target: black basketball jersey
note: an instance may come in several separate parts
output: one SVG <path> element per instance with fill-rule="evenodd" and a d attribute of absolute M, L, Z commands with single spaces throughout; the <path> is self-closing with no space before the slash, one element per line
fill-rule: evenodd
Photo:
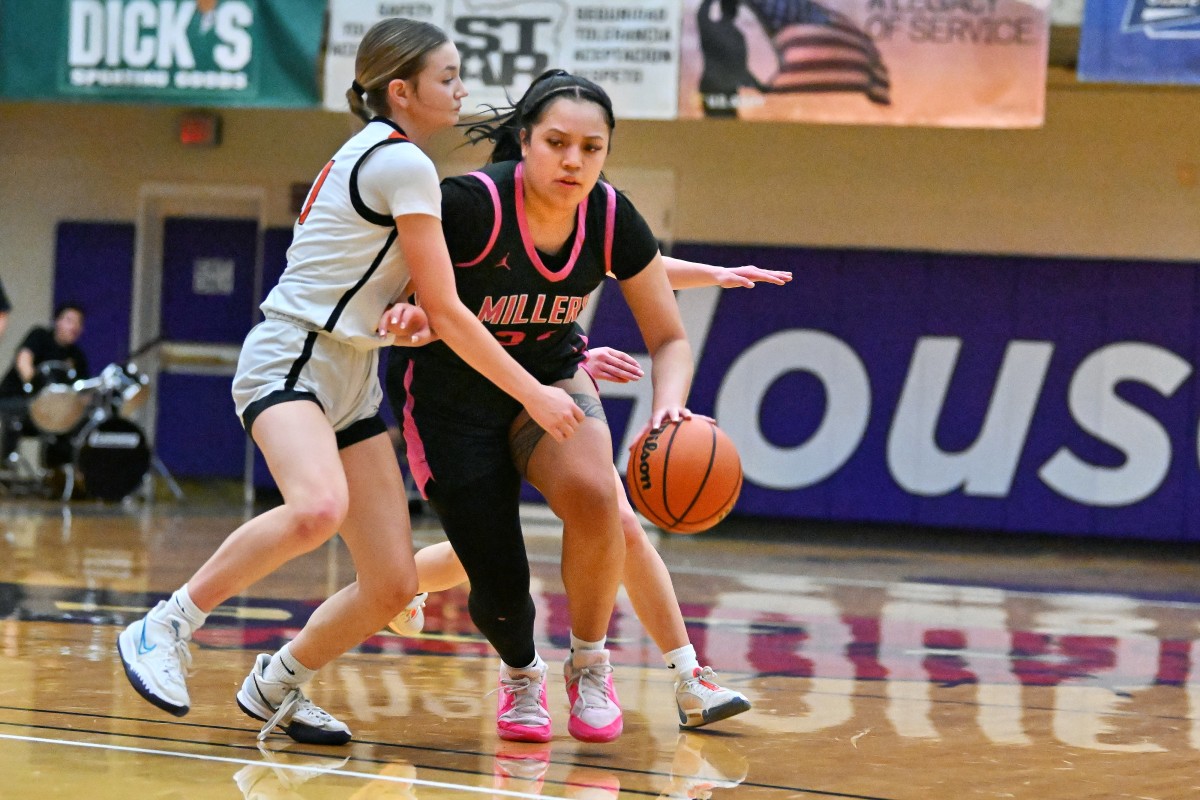
<path fill-rule="evenodd" d="M 657 241 L 646 222 L 627 199 L 601 180 L 578 209 L 575 229 L 559 254 L 545 254 L 536 249 L 524 218 L 523 164 L 513 161 L 490 165 L 482 170 L 442 181 L 442 220 L 460 298 L 516 360 L 542 382 L 548 383 L 572 375 L 587 343 L 576 320 L 592 292 L 609 273 L 618 279 L 631 278 L 647 266 L 658 251 Z M 440 357 L 458 358 L 441 342 L 428 346 Z"/>

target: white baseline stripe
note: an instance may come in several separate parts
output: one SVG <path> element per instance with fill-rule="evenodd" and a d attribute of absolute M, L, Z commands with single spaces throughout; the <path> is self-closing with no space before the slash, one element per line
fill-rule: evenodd
<path fill-rule="evenodd" d="M 256 760 L 107 744 L 52 739 L 0 733 L 0 739 L 105 750 L 180 758 L 248 766 L 267 766 L 271 768 L 303 772 L 322 772 L 312 766 L 289 765 Z M 533 794 L 506 790 L 432 781 L 416 778 L 406 778 L 346 770 L 336 769 L 323 772 L 323 774 L 383 781 L 405 784 L 519 798 L 545 798 L 544 794 Z"/>

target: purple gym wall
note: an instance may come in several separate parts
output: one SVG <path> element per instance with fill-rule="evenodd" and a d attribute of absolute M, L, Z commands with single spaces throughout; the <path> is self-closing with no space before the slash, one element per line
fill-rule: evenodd
<path fill-rule="evenodd" d="M 1197 453 L 1200 398 L 1194 366 L 1200 358 L 1200 276 L 1191 264 L 721 246 L 676 245 L 676 256 L 726 265 L 750 263 L 795 271 L 795 281 L 784 287 L 762 285 L 752 290 L 691 290 L 678 295 L 699 362 L 690 407 L 716 416 L 742 453 L 747 478 L 735 515 L 862 521 L 1172 540 L 1200 540 L 1200 460 Z M 83 345 L 98 367 L 125 356 L 133 226 L 114 223 L 62 223 L 59 232 L 55 297 L 82 296 L 90 307 Z M 590 340 L 640 354 L 645 348 L 614 283 L 599 296 Z M 649 379 L 627 386 L 602 385 L 619 455 L 646 415 Z M 268 231 L 267 287 L 277 278 L 291 230 Z M 228 475 L 241 475 L 241 450 L 231 447 Z M 260 463 L 255 483 L 271 483 Z M 211 413 L 229 415 L 223 401 Z"/>
<path fill-rule="evenodd" d="M 674 256 L 729 266 L 749 264 L 794 271 L 796 279 L 786 287 L 761 285 L 752 290 L 692 290 L 679 295 L 698 361 L 690 408 L 716 417 L 742 453 L 746 482 L 734 514 L 867 521 L 1172 540 L 1200 539 L 1200 471 L 1197 455 L 1198 385 L 1194 369 L 1200 344 L 1198 270 L 1181 264 L 694 245 L 678 245 Z M 635 327 L 615 285 L 603 290 L 591 331 L 591 344 L 619 346 L 647 361 Z M 647 417 L 646 390 L 603 385 L 616 441 L 630 436 L 629 416 Z M 630 394 L 642 397 L 636 412 Z"/>

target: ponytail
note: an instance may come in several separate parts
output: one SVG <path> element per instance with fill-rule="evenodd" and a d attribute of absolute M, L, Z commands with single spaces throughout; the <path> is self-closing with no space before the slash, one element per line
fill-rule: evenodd
<path fill-rule="evenodd" d="M 424 66 L 427 54 L 449 41 L 445 32 L 432 24 L 403 18 L 387 18 L 376 23 L 367 31 L 359 45 L 355 62 L 355 78 L 346 94 L 350 110 L 354 115 L 365 122 L 376 116 L 390 116 L 390 110 L 387 99 L 388 87 L 393 79 L 412 80 Z"/>

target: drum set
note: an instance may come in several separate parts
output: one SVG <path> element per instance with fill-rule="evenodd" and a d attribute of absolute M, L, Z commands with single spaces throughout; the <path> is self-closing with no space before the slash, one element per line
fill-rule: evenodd
<path fill-rule="evenodd" d="M 28 416 L 41 432 L 66 438 L 70 443 L 71 459 L 67 466 L 63 500 L 73 496 L 76 480 L 80 481 L 88 496 L 113 501 L 124 499 L 142 484 L 155 459 L 143 430 L 131 417 L 144 405 L 149 395 L 149 376 L 139 371 L 135 364 L 110 364 L 93 378 L 75 379 L 75 371 L 65 362 L 49 361 L 39 365 L 39 386 L 29 402 Z"/>

